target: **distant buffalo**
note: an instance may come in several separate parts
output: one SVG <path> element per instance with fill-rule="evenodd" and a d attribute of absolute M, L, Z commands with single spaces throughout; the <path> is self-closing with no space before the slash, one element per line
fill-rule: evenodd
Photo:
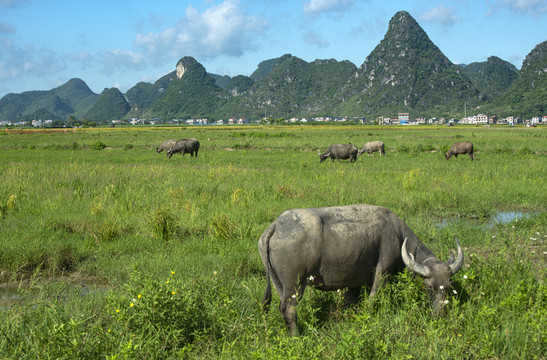
<path fill-rule="evenodd" d="M 366 152 L 368 156 L 372 155 L 373 157 L 375 151 L 379 151 L 381 155 L 386 156 L 384 143 L 381 141 L 373 141 L 371 142 L 367 142 L 358 153 L 358 157 L 359 156 Z"/>
<path fill-rule="evenodd" d="M 336 158 L 339 162 L 341 159 L 350 159 L 350 162 L 354 162 L 357 157 L 358 149 L 355 145 L 351 144 L 333 144 L 322 154 L 319 152 L 320 161 L 321 163 L 330 157 L 333 162 Z"/>
<path fill-rule="evenodd" d="M 177 140 L 175 139 L 168 139 L 170 140 L 166 140 L 158 147 L 156 147 L 157 154 L 158 153 L 160 153 L 165 150 L 166 152 L 166 153 L 176 144 Z"/>
<path fill-rule="evenodd" d="M 455 143 L 450 147 L 449 151 L 445 153 L 445 158 L 448 160 L 453 155 L 457 158 L 458 155 L 463 154 L 468 154 L 468 155 L 471 160 L 475 160 L 475 156 L 473 146 L 474 145 L 470 142 L 456 142 L 458 143 Z"/>
<path fill-rule="evenodd" d="M 196 156 L 197 158 L 200 145 L 199 141 L 194 138 L 189 139 L 182 139 L 176 142 L 176 143 L 172 148 L 167 151 L 167 156 L 170 158 L 173 154 L 178 153 L 183 154 L 190 153 L 191 157 Z"/>

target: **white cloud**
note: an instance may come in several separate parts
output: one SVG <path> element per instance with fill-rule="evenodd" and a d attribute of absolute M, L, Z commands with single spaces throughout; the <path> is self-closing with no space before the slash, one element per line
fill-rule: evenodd
<path fill-rule="evenodd" d="M 118 49 L 114 49 L 105 52 L 102 56 L 103 67 L 102 72 L 106 74 L 110 74 L 114 73 L 117 68 L 122 68 L 124 67 L 136 69 L 141 69 L 145 67 L 150 62 L 143 53 L 132 51 Z"/>
<path fill-rule="evenodd" d="M 313 17 L 319 16 L 321 13 L 332 12 L 343 12 L 347 10 L 354 2 L 354 0 L 311 0 L 307 2 L 304 2 L 303 7 L 305 13 Z"/>
<path fill-rule="evenodd" d="M 502 5 L 504 6 L 522 13 L 527 13 L 534 16 L 539 14 L 543 14 L 547 13 L 547 3 L 543 0 L 502 0 Z"/>
<path fill-rule="evenodd" d="M 327 47 L 331 44 L 330 43 L 324 39 L 318 34 L 315 31 L 309 30 L 304 34 L 304 41 L 307 43 L 311 44 L 316 45 L 321 48 Z"/>
<path fill-rule="evenodd" d="M 35 49 L 33 46 L 20 47 L 16 46 L 14 42 L 8 39 L 0 39 L 0 80 L 4 80 L 13 79 L 19 77 L 34 77 L 38 78 L 57 73 L 62 70 L 65 69 L 66 65 L 62 58 L 52 51 L 46 48 Z"/>
<path fill-rule="evenodd" d="M 192 56 L 200 60 L 211 59 L 221 56 L 227 56 L 240 57 L 248 51 L 257 49 L 259 45 L 258 41 L 267 26 L 267 22 L 259 17 L 248 14 L 242 8 L 238 0 L 226 0 L 200 12 L 191 5 L 186 8 L 183 18 L 174 26 L 160 32 L 140 33 L 136 36 L 134 43 L 135 51 L 117 49 L 108 51 L 103 57 L 105 71 L 110 72 L 116 67 L 140 68 L 150 64 L 159 64 L 179 59 L 184 56 Z"/>
<path fill-rule="evenodd" d="M 440 5 L 425 13 L 420 16 L 421 20 L 428 22 L 433 22 L 438 23 L 444 25 L 453 25 L 461 21 L 461 18 L 456 15 L 456 11 L 454 9 L 450 8 Z"/>

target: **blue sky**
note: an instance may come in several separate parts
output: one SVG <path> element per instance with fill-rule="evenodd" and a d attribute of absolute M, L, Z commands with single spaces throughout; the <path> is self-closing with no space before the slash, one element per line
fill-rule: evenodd
<path fill-rule="evenodd" d="M 547 0 L 388 0 L 188 0 L 184 1 L 104 0 L 0 0 L 0 98 L 6 94 L 34 90 L 48 90 L 63 84 L 72 78 L 82 78 L 94 92 L 99 93 L 105 88 L 118 87 L 123 93 L 140 81 L 152 82 L 175 69 L 176 63 L 182 56 L 192 56 L 210 72 L 222 75 L 250 75 L 261 61 L 279 57 L 287 52 L 306 61 L 324 59 L 349 60 L 359 67 L 386 34 L 389 21 L 397 11 L 406 10 L 416 19 L 432 40 L 453 63 L 485 62 L 489 56 L 497 56 L 512 63 L 520 69 L 523 59 L 538 43 L 547 40 Z"/>

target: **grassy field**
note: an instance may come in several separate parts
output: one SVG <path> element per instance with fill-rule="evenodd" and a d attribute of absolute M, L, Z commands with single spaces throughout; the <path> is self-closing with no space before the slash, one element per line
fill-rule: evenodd
<path fill-rule="evenodd" d="M 83 129 L 63 131 L 0 130 L 0 298 L 0 358 L 165 359 L 171 358 L 348 359 L 545 359 L 547 355 L 547 290 L 545 283 L 547 253 L 547 128 L 526 128 L 331 126 L 213 127 Z M 361 304 L 347 310 L 341 309 L 342 295 L 308 289 L 299 307 L 300 337 L 289 338 L 277 306 L 280 297 L 274 294 L 272 311 L 264 315 L 259 309 L 265 286 L 265 274 L 257 249 L 258 239 L 267 226 L 285 209 L 354 204 L 374 204 L 387 207 L 401 217 L 439 258 L 446 260 L 457 236 L 465 250 L 464 268 L 455 276 L 447 316 L 433 318 L 422 280 L 404 273 L 384 287 L 373 300 L 369 300 L 364 289 Z M 359 157 L 356 163 L 319 161 L 318 150 L 324 151 L 331 143 L 353 143 L 359 147 L 369 140 L 384 140 L 387 156 Z M 201 144 L 199 157 L 157 154 L 155 149 L 164 139 L 197 137 Z M 471 162 L 465 155 L 446 161 L 442 153 L 457 141 L 473 141 L 477 159 Z"/>

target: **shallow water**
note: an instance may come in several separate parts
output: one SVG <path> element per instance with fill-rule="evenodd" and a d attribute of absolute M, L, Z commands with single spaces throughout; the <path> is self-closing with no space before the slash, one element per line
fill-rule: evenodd
<path fill-rule="evenodd" d="M 528 218 L 534 214 L 532 213 L 526 213 L 517 211 L 517 212 L 513 211 L 511 212 L 499 212 L 491 218 L 490 223 L 495 224 L 506 224 L 519 219 Z"/>
<path fill-rule="evenodd" d="M 97 280 L 81 279 L 83 280 L 65 283 L 69 288 L 71 292 L 83 297 L 92 293 L 105 291 L 109 288 L 103 281 Z M 19 301 L 23 300 L 22 292 L 25 288 L 23 284 L 23 289 L 22 291 L 18 284 L 2 284 L 0 287 L 0 310 L 8 308 Z"/>
<path fill-rule="evenodd" d="M 484 222 L 480 222 L 458 218 L 453 218 L 441 220 L 437 225 L 438 228 L 444 228 L 454 224 L 459 223 L 466 222 L 474 224 L 479 227 L 484 227 L 488 228 L 497 225 L 501 225 L 511 223 L 512 221 L 529 218 L 537 213 L 531 213 L 519 211 L 510 211 L 508 212 L 499 212 L 494 215 Z"/>
<path fill-rule="evenodd" d="M 15 302 L 21 298 L 18 287 L 16 286 L 8 286 L 4 287 L 0 287 L 0 307 L 8 307 Z"/>

